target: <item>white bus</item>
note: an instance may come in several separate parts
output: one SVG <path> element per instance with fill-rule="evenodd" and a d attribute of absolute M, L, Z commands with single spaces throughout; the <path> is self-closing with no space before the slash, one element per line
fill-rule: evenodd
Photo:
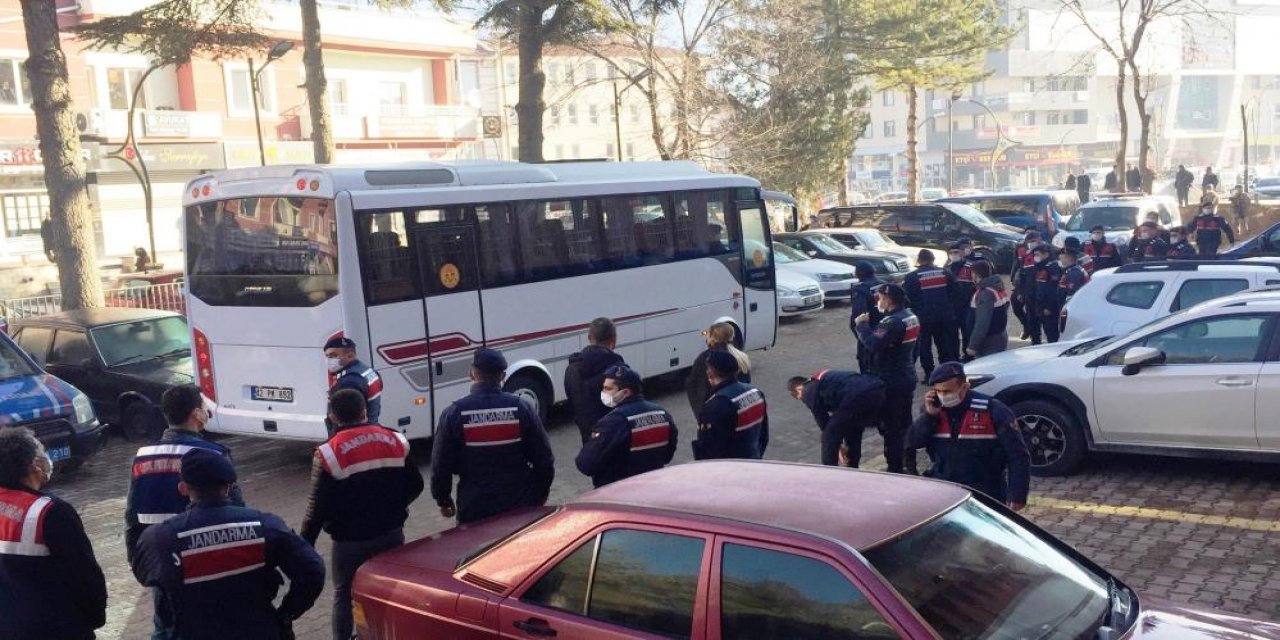
<path fill-rule="evenodd" d="M 414 438 L 429 437 L 443 408 L 469 392 L 469 364 L 473 351 L 483 345 L 502 350 L 510 364 L 505 388 L 529 400 L 545 417 L 550 404 L 564 399 L 563 376 L 568 357 L 585 346 L 585 329 L 592 318 L 608 315 L 618 323 L 620 354 L 646 378 L 689 366 L 705 344 L 699 332 L 717 320 L 734 324 L 746 350 L 774 344 L 777 315 L 770 236 L 758 181 L 742 176 L 713 174 L 686 162 L 525 164 L 487 160 L 367 167 L 279 166 L 221 171 L 192 180 L 184 193 L 187 300 L 199 386 L 215 412 L 210 431 L 322 441 L 328 383 L 321 345 L 342 334 L 357 342 L 360 359 L 376 368 L 383 380 L 381 423 Z"/>

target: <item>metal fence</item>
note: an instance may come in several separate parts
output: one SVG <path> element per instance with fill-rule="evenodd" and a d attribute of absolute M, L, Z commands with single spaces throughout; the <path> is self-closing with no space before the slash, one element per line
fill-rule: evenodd
<path fill-rule="evenodd" d="M 104 302 L 107 307 L 117 307 L 153 309 L 172 311 L 185 314 L 184 284 L 179 282 L 174 283 L 154 284 L 113 289 L 104 292 Z M 0 319 L 10 320 L 48 315 L 62 310 L 62 294 L 49 295 L 5 300 L 0 300 Z"/>

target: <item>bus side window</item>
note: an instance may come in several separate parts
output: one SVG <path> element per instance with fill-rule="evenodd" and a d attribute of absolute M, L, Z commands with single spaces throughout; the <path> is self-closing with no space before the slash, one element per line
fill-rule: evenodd
<path fill-rule="evenodd" d="M 710 244 L 711 226 L 708 217 L 708 192 L 690 192 L 676 195 L 675 228 L 676 259 L 685 259 L 703 257 L 712 253 Z"/>
<path fill-rule="evenodd" d="M 598 271 L 601 265 L 602 246 L 599 240 L 600 236 L 599 222 L 600 218 L 599 203 L 591 198 L 571 201 L 571 215 L 562 219 L 565 225 L 565 256 L 562 263 L 565 276 L 579 275 Z"/>
<path fill-rule="evenodd" d="M 725 199 L 723 191 L 708 192 L 707 207 L 708 230 L 707 242 L 710 255 L 737 255 L 739 250 L 740 231 L 735 223 L 735 219 L 726 215 Z"/>
<path fill-rule="evenodd" d="M 561 218 L 572 213 L 567 201 L 553 202 L 540 202 L 526 201 L 516 204 L 521 209 L 519 214 L 521 245 L 527 280 L 533 282 L 553 279 L 561 276 L 561 268 L 567 254 L 564 224 Z"/>
<path fill-rule="evenodd" d="M 671 261 L 674 256 L 670 207 L 661 196 L 651 195 L 647 196 L 633 196 L 626 199 L 632 210 L 637 245 L 642 262 L 647 265 L 660 264 Z"/>
<path fill-rule="evenodd" d="M 611 197 L 604 200 L 603 221 L 604 225 L 604 259 L 608 269 L 621 269 L 640 265 L 640 259 L 633 230 L 635 225 L 633 211 L 627 197 Z"/>
<path fill-rule="evenodd" d="M 408 249 L 404 212 L 393 211 L 358 215 L 357 228 L 361 260 L 368 304 L 390 303 L 420 296 L 414 274 L 412 258 Z"/>
<path fill-rule="evenodd" d="M 479 231 L 480 259 L 484 287 L 489 288 L 514 284 L 519 281 L 518 247 L 516 241 L 517 227 L 510 204 L 491 204 L 475 206 L 475 214 Z"/>

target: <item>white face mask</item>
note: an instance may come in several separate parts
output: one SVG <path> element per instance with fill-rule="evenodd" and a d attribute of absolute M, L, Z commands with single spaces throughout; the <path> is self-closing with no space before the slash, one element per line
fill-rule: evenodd
<path fill-rule="evenodd" d="M 877 309 L 881 314 L 885 314 L 889 313 L 890 309 L 883 303 L 877 301 Z"/>
<path fill-rule="evenodd" d="M 336 373 L 342 369 L 341 361 L 337 358 L 326 358 L 326 364 L 327 368 L 330 373 Z"/>
<path fill-rule="evenodd" d="M 1176 244 L 1180 242 L 1181 242 L 1181 238 L 1175 235 L 1170 237 L 1170 241 L 1172 244 Z"/>
<path fill-rule="evenodd" d="M 1104 240 L 1104 234 L 1102 233 L 1093 233 L 1095 234 L 1091 234 L 1091 236 L 1092 240 L 1096 241 L 1100 241 Z"/>
<path fill-rule="evenodd" d="M 617 406 L 618 402 L 616 395 L 602 390 L 600 397 L 600 401 L 604 406 L 612 408 Z"/>
<path fill-rule="evenodd" d="M 43 465 L 42 469 L 46 471 L 47 478 L 45 484 L 51 483 L 54 473 L 54 466 L 47 454 L 40 459 L 43 460 Z"/>
<path fill-rule="evenodd" d="M 1068 268 L 1072 265 L 1065 261 L 1059 259 L 1058 263 L 1059 267 L 1063 269 L 1067 269 Z"/>
<path fill-rule="evenodd" d="M 1144 233 L 1139 237 L 1144 240 L 1150 240 L 1152 237 L 1152 235 L 1148 233 Z"/>
<path fill-rule="evenodd" d="M 964 397 L 962 393 L 958 392 L 946 393 L 948 392 L 938 392 L 938 398 L 943 407 L 950 408 L 957 406 L 961 403 Z"/>

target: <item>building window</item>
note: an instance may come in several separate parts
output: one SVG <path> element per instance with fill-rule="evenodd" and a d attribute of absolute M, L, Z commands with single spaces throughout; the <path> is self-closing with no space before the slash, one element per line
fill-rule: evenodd
<path fill-rule="evenodd" d="M 380 111 L 382 115 L 401 115 L 406 112 L 407 98 L 407 83 L 396 81 L 383 81 L 378 84 Z"/>
<path fill-rule="evenodd" d="M 881 95 L 882 95 L 882 106 L 893 106 L 895 103 L 895 97 L 894 92 L 888 91 L 883 91 Z"/>
<path fill-rule="evenodd" d="M 618 113 L 618 103 L 614 103 L 609 106 L 610 122 L 611 124 L 618 121 L 619 114 Z"/>
<path fill-rule="evenodd" d="M 608 63 L 606 63 L 606 74 L 607 78 L 611 80 L 615 80 L 619 78 L 619 72 L 618 68 L 611 62 Z"/>
<path fill-rule="evenodd" d="M 349 112 L 347 81 L 345 79 L 337 78 L 328 81 L 327 86 L 331 112 L 334 115 L 347 115 Z"/>
<path fill-rule="evenodd" d="M 111 109 L 122 110 L 129 109 L 133 93 L 146 69 L 130 68 L 107 68 L 106 73 L 109 105 Z M 138 108 L 147 108 L 146 89 L 138 93 Z"/>
<path fill-rule="evenodd" d="M 869 119 L 862 132 L 862 136 L 861 137 L 868 140 L 873 139 L 874 135 L 874 127 L 872 122 Z"/>
<path fill-rule="evenodd" d="M 555 147 L 555 159 L 561 159 L 565 158 L 565 148 L 563 144 L 556 144 Z"/>
<path fill-rule="evenodd" d="M 576 105 L 571 104 L 566 107 L 567 124 L 571 126 L 578 124 L 578 114 Z"/>
<path fill-rule="evenodd" d="M 985 129 L 985 114 L 976 114 L 972 116 L 973 120 L 973 128 L 976 130 L 981 131 Z"/>
<path fill-rule="evenodd" d="M 575 143 L 571 145 L 571 153 L 570 157 L 576 159 L 581 158 L 581 149 L 579 143 Z"/>
<path fill-rule="evenodd" d="M 21 60 L 0 58 L 0 106 L 20 106 L 30 103 L 30 92 L 27 77 L 23 69 Z"/>
<path fill-rule="evenodd" d="M 564 79 L 566 84 L 571 85 L 576 84 L 576 69 L 572 62 L 565 64 L 565 74 Z"/>
<path fill-rule="evenodd" d="M 227 72 L 229 113 L 234 116 L 249 116 L 253 115 L 252 90 L 248 68 L 232 68 Z M 262 112 L 272 114 L 276 112 L 276 97 L 274 77 L 274 69 L 264 69 L 259 76 L 259 82 L 258 105 Z"/>
<path fill-rule="evenodd" d="M 505 62 L 504 68 L 505 82 L 509 84 L 518 81 L 518 72 L 516 64 L 513 62 Z"/>
<path fill-rule="evenodd" d="M 1032 93 L 1036 91 L 1036 82 L 1035 78 L 1031 77 L 1024 77 L 1022 80 L 1024 92 Z"/>
<path fill-rule="evenodd" d="M 889 138 L 896 136 L 896 122 L 893 120 L 886 120 L 883 124 L 883 133 L 884 137 Z"/>
<path fill-rule="evenodd" d="M 0 194 L 0 211 L 3 215 L 3 229 L 5 237 L 12 238 L 23 236 L 37 237 L 40 232 L 40 227 L 45 215 L 49 213 L 49 202 L 47 194 L 39 192 L 13 192 Z"/>
<path fill-rule="evenodd" d="M 588 62 L 585 66 L 585 77 L 588 82 L 593 82 L 597 80 L 597 65 L 593 62 Z"/>
<path fill-rule="evenodd" d="M 635 124 L 639 124 L 641 117 L 641 110 L 639 105 L 634 104 L 630 106 L 630 123 Z"/>
<path fill-rule="evenodd" d="M 599 115 L 600 110 L 598 105 L 593 104 L 588 106 L 588 123 L 594 125 L 598 125 L 600 120 Z"/>
<path fill-rule="evenodd" d="M 545 76 L 548 81 L 555 81 L 559 78 L 560 72 L 560 65 L 557 63 L 552 63 L 547 66 L 547 68 Z"/>
<path fill-rule="evenodd" d="M 549 121 L 552 126 L 560 126 L 560 111 L 558 106 L 552 106 L 549 111 L 550 115 Z"/>
<path fill-rule="evenodd" d="M 1071 113 L 1071 124 L 1088 124 L 1088 110 L 1073 110 Z"/>
<path fill-rule="evenodd" d="M 616 158 L 616 148 L 614 143 L 607 143 L 605 146 L 605 150 L 604 157 L 611 159 Z"/>
<path fill-rule="evenodd" d="M 625 147 L 625 156 L 627 160 L 635 160 L 635 147 L 634 143 L 628 142 Z"/>
<path fill-rule="evenodd" d="M 1060 113 L 1056 111 L 1051 111 L 1046 113 L 1046 125 L 1056 125 L 1061 124 L 1061 120 Z"/>

